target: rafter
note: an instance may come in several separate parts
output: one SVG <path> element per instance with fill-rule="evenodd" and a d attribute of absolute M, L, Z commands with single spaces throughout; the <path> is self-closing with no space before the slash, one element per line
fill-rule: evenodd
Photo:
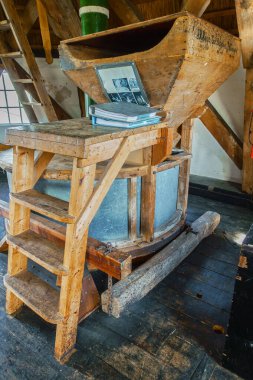
<path fill-rule="evenodd" d="M 240 170 L 242 167 L 242 143 L 237 136 L 228 125 L 211 104 L 209 101 L 206 101 L 206 107 L 207 107 L 206 111 L 200 118 L 200 119 L 204 125 L 236 165 Z"/>
<path fill-rule="evenodd" d="M 183 3 L 182 10 L 183 10 L 187 11 L 199 17 L 201 17 L 209 5 L 211 1 L 212 0 L 184 0 Z"/>
<path fill-rule="evenodd" d="M 53 31 L 59 38 L 63 39 L 67 39 L 72 37 L 81 36 L 81 25 L 79 16 L 71 0 L 63 0 L 59 1 L 55 0 L 41 0 L 47 10 L 50 26 L 52 27 Z"/>
<path fill-rule="evenodd" d="M 123 24 L 127 25 L 129 24 L 138 22 L 143 21 L 143 17 L 142 16 L 138 10 L 133 4 L 130 0 L 109 0 L 110 7 L 122 22 Z"/>

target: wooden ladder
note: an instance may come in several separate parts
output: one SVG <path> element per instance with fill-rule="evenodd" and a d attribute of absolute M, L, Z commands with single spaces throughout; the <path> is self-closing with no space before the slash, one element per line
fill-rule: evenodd
<path fill-rule="evenodd" d="M 34 162 L 34 150 L 15 146 L 14 151 L 14 161 L 12 185 L 12 192 L 10 196 L 10 219 L 9 232 L 7 239 L 9 245 L 8 262 L 8 273 L 5 277 L 4 282 L 7 288 L 6 309 L 9 314 L 15 313 L 25 304 L 46 321 L 57 325 L 55 349 L 55 357 L 63 363 L 73 351 L 75 342 L 78 322 L 80 318 L 80 301 L 82 294 L 84 268 L 87 239 L 87 231 L 77 245 L 74 238 L 77 219 L 81 210 L 91 195 L 93 190 L 95 175 L 95 165 L 90 168 L 77 168 L 77 158 L 73 162 L 70 201 L 66 202 L 51 196 L 43 194 L 33 189 L 34 185 L 53 154 L 44 151 L 38 161 Z M 31 230 L 31 211 L 60 222 L 67 224 L 65 247 L 47 239 Z M 60 290 L 27 270 L 28 259 L 38 264 L 61 279 L 60 284 Z M 93 292 L 92 297 L 98 297 Z M 98 307 L 99 300 L 95 303 Z"/>
<path fill-rule="evenodd" d="M 30 122 L 37 122 L 54 121 L 58 119 L 57 114 L 55 109 L 55 105 L 47 92 L 44 81 L 41 74 L 25 32 L 14 4 L 13 0 L 0 0 L 6 19 L 4 20 L 0 20 L 0 57 L 4 66 L 8 73 L 21 103 L 22 104 Z M 14 60 L 17 58 L 23 58 L 25 61 L 30 73 L 30 75 Z M 34 107 L 41 107 L 46 115 L 39 115 L 42 113 L 34 111 Z M 8 40 L 12 41 L 11 46 L 16 45 L 16 50 L 14 51 L 10 48 L 10 44 L 6 42 Z M 27 91 L 31 94 L 34 100 L 32 102 L 27 95 Z M 4 33 L 7 33 L 8 38 L 4 38 Z M 11 31 L 12 35 L 9 34 Z"/>

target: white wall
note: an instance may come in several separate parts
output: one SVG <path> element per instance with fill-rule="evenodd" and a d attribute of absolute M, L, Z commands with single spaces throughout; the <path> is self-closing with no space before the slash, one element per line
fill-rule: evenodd
<path fill-rule="evenodd" d="M 193 141 L 193 155 L 191 167 L 191 174 L 232 181 L 241 183 L 241 172 L 216 141 L 204 126 L 200 120 L 196 119 L 194 124 Z M 245 82 L 245 71 L 242 66 L 208 99 L 241 140 L 243 139 L 243 111 Z"/>

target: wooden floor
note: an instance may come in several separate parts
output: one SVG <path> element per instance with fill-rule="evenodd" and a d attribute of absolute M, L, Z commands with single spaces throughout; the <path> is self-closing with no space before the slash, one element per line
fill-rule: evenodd
<path fill-rule="evenodd" d="M 0 379 L 123 379 L 176 379 L 213 380 L 236 379 L 237 377 L 220 366 L 225 338 L 225 334 L 218 334 L 213 331 L 213 326 L 218 325 L 225 330 L 228 323 L 239 254 L 239 245 L 253 220 L 253 211 L 191 195 L 187 221 L 191 222 L 207 210 L 213 210 L 221 213 L 222 219 L 220 226 L 216 233 L 204 241 L 199 246 L 180 266 L 141 301 L 134 305 L 119 319 L 111 318 L 99 310 L 79 325 L 77 343 L 77 351 L 67 365 L 61 366 L 53 359 L 54 335 L 54 327 L 44 322 L 30 310 L 24 307 L 23 311 L 14 318 L 5 314 L 5 291 L 2 280 L 7 268 L 7 255 L 0 254 L 0 339 L 1 343 L 0 356 Z M 7 198 L 7 187 L 3 179 L 0 183 L 0 198 Z M 32 269 L 44 276 L 43 272 L 33 265 Z M 0 223 L 0 237 L 3 232 Z"/>

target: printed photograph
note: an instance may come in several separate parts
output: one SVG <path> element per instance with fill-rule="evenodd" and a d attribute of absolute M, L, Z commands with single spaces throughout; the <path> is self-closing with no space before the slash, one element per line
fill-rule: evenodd
<path fill-rule="evenodd" d="M 129 86 L 132 91 L 135 90 L 140 90 L 137 82 L 136 78 L 129 78 L 128 83 L 129 81 Z"/>
<path fill-rule="evenodd" d="M 131 91 L 129 85 L 127 78 L 120 78 L 116 79 L 112 79 L 114 85 L 117 91 L 118 92 L 120 93 L 129 92 Z"/>
<path fill-rule="evenodd" d="M 140 105 L 147 105 L 147 103 L 143 96 L 141 92 L 135 92 L 133 93 L 137 103 Z"/>
<path fill-rule="evenodd" d="M 118 93 L 108 93 L 108 95 L 111 101 L 114 102 L 121 102 L 121 99 Z"/>
<path fill-rule="evenodd" d="M 131 103 L 135 103 L 136 105 L 136 100 L 131 92 L 126 92 L 128 93 L 121 93 L 119 94 L 121 99 L 121 101 Z"/>

